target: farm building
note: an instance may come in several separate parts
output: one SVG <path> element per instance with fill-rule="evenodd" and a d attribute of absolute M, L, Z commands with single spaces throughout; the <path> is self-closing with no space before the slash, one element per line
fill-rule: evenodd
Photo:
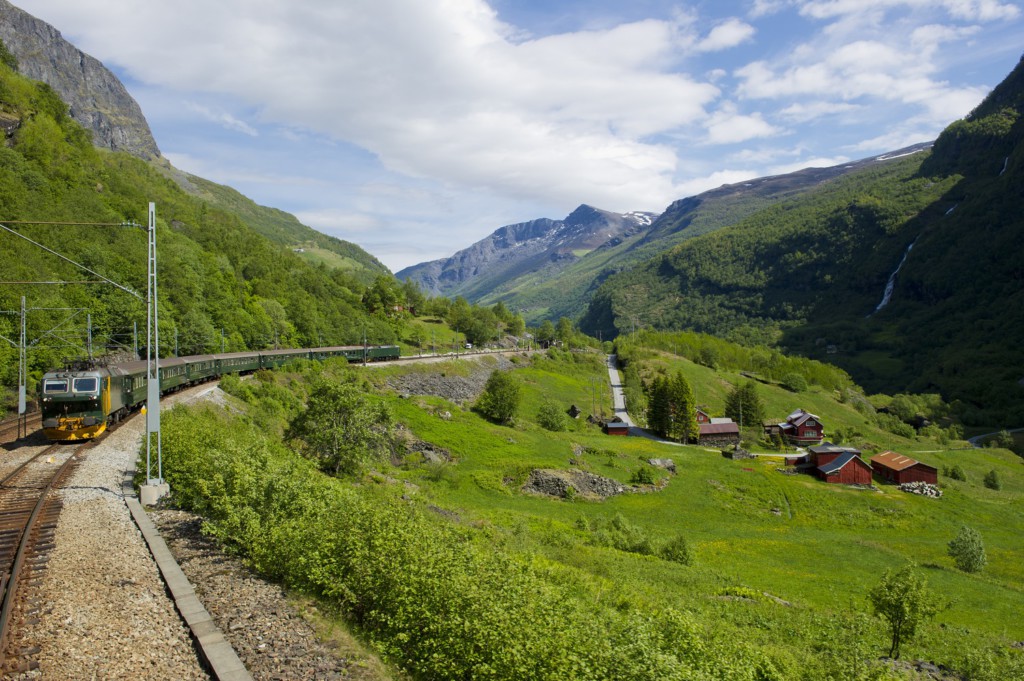
<path fill-rule="evenodd" d="M 779 431 L 788 442 L 797 446 L 803 446 L 820 443 L 824 435 L 824 429 L 819 417 L 802 409 L 798 409 L 787 417 L 785 421 L 778 424 Z M 769 431 L 766 427 L 765 432 L 770 435 Z"/>
<path fill-rule="evenodd" d="M 871 465 L 875 474 L 886 481 L 896 484 L 901 484 L 911 482 L 924 482 L 937 485 L 937 469 L 933 467 L 892 451 L 885 451 L 871 459 Z"/>
<path fill-rule="evenodd" d="M 817 467 L 816 472 L 819 478 L 828 483 L 851 484 L 858 484 L 869 485 L 872 480 L 872 468 L 856 454 L 851 452 L 845 452 L 826 463 Z"/>
<path fill-rule="evenodd" d="M 604 432 L 608 435 L 619 435 L 624 436 L 628 435 L 629 429 L 629 425 L 619 417 L 615 417 L 604 424 Z"/>
<path fill-rule="evenodd" d="M 711 447 L 722 447 L 738 445 L 741 439 L 738 424 L 728 419 L 713 419 L 716 421 L 726 421 L 723 423 L 700 423 L 698 427 L 699 429 L 698 444 Z"/>
<path fill-rule="evenodd" d="M 848 453 L 860 456 L 862 451 L 854 448 L 838 446 L 830 442 L 826 442 L 819 445 L 813 446 L 808 448 L 807 461 L 816 467 L 822 466 L 832 461 L 842 455 Z"/>

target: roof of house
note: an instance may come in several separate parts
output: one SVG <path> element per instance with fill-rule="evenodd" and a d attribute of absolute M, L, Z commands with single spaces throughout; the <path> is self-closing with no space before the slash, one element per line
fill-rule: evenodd
<path fill-rule="evenodd" d="M 825 442 L 820 445 L 812 446 L 808 448 L 809 451 L 816 454 L 831 453 L 850 453 L 861 454 L 860 450 L 854 448 L 838 446 L 830 442 Z"/>
<path fill-rule="evenodd" d="M 846 452 L 827 464 L 818 467 L 818 470 L 827 475 L 839 471 L 849 463 L 855 459 L 859 460 L 864 463 L 859 457 L 858 455 L 851 452 Z"/>
<path fill-rule="evenodd" d="M 739 428 L 737 423 L 730 421 L 727 423 L 721 423 L 699 424 L 699 436 L 726 434 L 739 434 Z"/>
<path fill-rule="evenodd" d="M 901 471 L 921 463 L 916 460 L 889 450 L 877 455 L 871 459 L 871 464 L 879 463 L 895 471 Z M 922 466 L 931 467 L 926 464 L 921 464 Z"/>
<path fill-rule="evenodd" d="M 710 417 L 710 424 L 725 424 L 734 423 L 732 419 L 727 417 Z"/>
<path fill-rule="evenodd" d="M 787 417 L 787 422 L 797 426 L 802 425 L 807 419 L 813 419 L 820 422 L 819 417 L 802 409 L 798 409 Z"/>

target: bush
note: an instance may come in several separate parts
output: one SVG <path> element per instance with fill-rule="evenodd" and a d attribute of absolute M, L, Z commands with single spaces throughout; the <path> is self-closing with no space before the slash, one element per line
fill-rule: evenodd
<path fill-rule="evenodd" d="M 965 572 L 974 573 L 983 569 L 987 563 L 987 559 L 981 535 L 975 530 L 967 526 L 962 526 L 958 534 L 948 545 L 948 554 L 952 557 L 957 568 Z"/>
<path fill-rule="evenodd" d="M 660 554 L 663 559 L 688 566 L 692 564 L 693 556 L 688 543 L 683 535 L 678 535 L 667 542 L 661 549 Z"/>
<path fill-rule="evenodd" d="M 537 417 L 537 423 L 547 430 L 555 432 L 560 432 L 566 430 L 567 424 L 567 416 L 562 410 L 560 406 L 552 400 L 545 399 L 538 410 Z"/>
<path fill-rule="evenodd" d="M 655 481 L 652 469 L 646 466 L 643 466 L 636 471 L 635 471 L 631 478 L 631 483 L 641 485 L 653 485 Z"/>
<path fill-rule="evenodd" d="M 782 376 L 781 383 L 783 387 L 792 392 L 802 392 L 808 390 L 808 383 L 805 377 L 801 374 L 793 372 Z"/>
<path fill-rule="evenodd" d="M 518 409 L 521 396 L 521 387 L 517 379 L 508 372 L 504 371 L 494 371 L 488 379 L 483 392 L 477 402 L 476 407 L 485 417 L 497 423 L 507 425 L 511 424 Z"/>
<path fill-rule="evenodd" d="M 984 477 L 984 487 L 994 490 L 1001 490 L 1002 488 L 1001 480 L 998 473 L 994 468 Z"/>
<path fill-rule="evenodd" d="M 965 472 L 959 464 L 957 464 L 952 467 L 943 467 L 943 474 L 944 476 L 955 480 L 966 481 L 967 477 Z"/>

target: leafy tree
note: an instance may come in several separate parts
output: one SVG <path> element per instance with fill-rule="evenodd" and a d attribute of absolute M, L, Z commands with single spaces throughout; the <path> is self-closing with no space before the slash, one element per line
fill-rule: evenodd
<path fill-rule="evenodd" d="M 561 317 L 558 321 L 555 330 L 555 337 L 565 345 L 567 346 L 572 339 L 574 331 L 572 323 L 567 317 Z"/>
<path fill-rule="evenodd" d="M 993 469 L 984 477 L 983 482 L 985 487 L 994 490 L 1001 490 L 1002 486 L 1000 477 L 997 470 Z"/>
<path fill-rule="evenodd" d="M 880 582 L 869 591 L 869 600 L 874 614 L 885 620 L 891 639 L 890 658 L 899 659 L 901 644 L 912 640 L 919 626 L 937 613 L 938 607 L 932 594 L 927 587 L 927 580 L 919 575 L 911 563 L 895 572 L 887 568 Z"/>
<path fill-rule="evenodd" d="M 793 372 L 783 376 L 781 382 L 784 388 L 792 392 L 802 392 L 808 390 L 808 383 L 805 377 L 799 373 Z"/>
<path fill-rule="evenodd" d="M 476 408 L 486 417 L 500 424 L 511 424 L 518 409 L 521 396 L 521 387 L 519 381 L 507 371 L 494 371 L 490 376 L 481 395 L 476 404 Z"/>
<path fill-rule="evenodd" d="M 290 422 L 286 436 L 297 444 L 302 454 L 318 462 L 321 469 L 336 475 L 359 473 L 367 464 L 381 459 L 389 450 L 392 440 L 393 418 L 386 405 L 370 401 L 359 387 L 351 383 L 320 381 L 314 384 L 305 409 Z"/>
<path fill-rule="evenodd" d="M 958 569 L 970 573 L 978 572 L 986 566 L 987 559 L 981 535 L 978 531 L 965 525 L 960 530 L 956 537 L 948 543 L 948 553 L 953 559 Z"/>
<path fill-rule="evenodd" d="M 1015 442 L 1012 434 L 1005 429 L 1000 431 L 994 439 L 989 442 L 994 442 L 994 446 L 1007 449 L 1013 449 Z"/>
<path fill-rule="evenodd" d="M 764 418 L 765 408 L 754 381 L 749 381 L 734 387 L 726 397 L 725 415 L 746 426 L 759 425 Z"/>
<path fill-rule="evenodd" d="M 544 320 L 536 331 L 535 336 L 538 343 L 550 343 L 555 339 L 556 333 L 554 326 L 550 320 Z"/>

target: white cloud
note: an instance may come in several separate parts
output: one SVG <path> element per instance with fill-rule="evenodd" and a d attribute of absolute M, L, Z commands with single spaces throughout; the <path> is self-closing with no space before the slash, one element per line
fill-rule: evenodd
<path fill-rule="evenodd" d="M 224 111 L 215 111 L 210 108 L 194 102 L 187 102 L 186 107 L 204 118 L 221 126 L 226 129 L 236 131 L 254 137 L 260 136 L 258 131 L 247 123 Z"/>
<path fill-rule="evenodd" d="M 936 7 L 944 8 L 952 17 L 967 21 L 992 21 L 1013 19 L 1020 15 L 1020 10 L 1015 4 L 993 0 L 820 0 L 802 3 L 801 13 L 819 19 L 825 19 L 860 14 L 876 10 L 905 9 L 925 9 Z"/>
<path fill-rule="evenodd" d="M 731 48 L 750 40 L 756 32 L 754 27 L 736 18 L 731 18 L 713 28 L 707 36 L 695 46 L 696 50 L 702 52 L 712 52 Z"/>
<path fill-rule="evenodd" d="M 648 139 L 700 121 L 719 93 L 715 87 L 672 70 L 686 41 L 674 21 L 646 20 L 608 28 L 523 40 L 481 0 L 446 0 L 434 4 L 393 0 L 285 3 L 267 0 L 180 0 L 174 4 L 105 0 L 102 5 L 62 4 L 62 25 L 82 27 L 81 47 L 105 61 L 120 65 L 140 81 L 186 91 L 197 89 L 236 97 L 256 111 L 260 121 L 308 129 L 355 143 L 377 155 L 386 167 L 416 177 L 430 177 L 466 186 L 484 187 L 511 195 L 559 199 L 580 195 L 607 205 L 663 205 L 674 197 L 675 152 Z M 709 35 L 722 46 L 739 39 L 746 29 L 738 22 L 727 22 Z M 251 135 L 255 129 L 232 117 L 199 110 L 231 128 Z"/>
<path fill-rule="evenodd" d="M 731 103 L 724 103 L 720 110 L 711 115 L 706 125 L 707 131 L 707 142 L 711 144 L 733 144 L 780 134 L 782 131 L 766 121 L 760 113 L 745 115 L 738 113 L 736 107 Z"/>

